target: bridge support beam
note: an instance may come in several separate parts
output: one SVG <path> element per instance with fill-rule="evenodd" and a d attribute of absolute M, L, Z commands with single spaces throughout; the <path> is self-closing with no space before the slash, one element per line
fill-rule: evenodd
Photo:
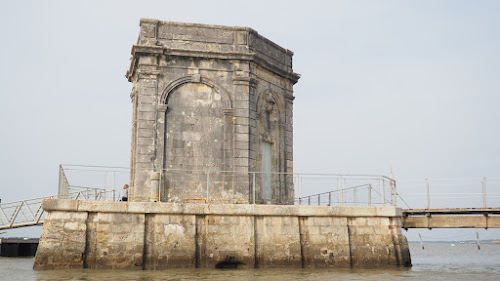
<path fill-rule="evenodd" d="M 470 216 L 464 215 L 456 215 L 452 216 L 446 215 L 438 215 L 434 216 L 412 216 L 402 217 L 402 224 L 404 229 L 411 228 L 500 228 L 500 216 L 490 215 L 491 216 L 479 215 Z"/>

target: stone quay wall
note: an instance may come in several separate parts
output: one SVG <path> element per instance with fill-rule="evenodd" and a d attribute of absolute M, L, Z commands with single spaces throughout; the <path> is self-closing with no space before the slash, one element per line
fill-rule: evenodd
<path fill-rule="evenodd" d="M 47 213 L 34 265 L 35 269 L 91 268 L 96 269 L 145 269 L 250 267 L 261 268 L 284 267 L 325 268 L 348 267 L 364 268 L 410 266 L 411 262 L 407 241 L 401 232 L 401 209 L 394 207 L 347 207 L 226 204 L 202 204 L 147 202 L 96 202 L 55 199 L 48 199 L 43 202 L 43 208 Z"/>

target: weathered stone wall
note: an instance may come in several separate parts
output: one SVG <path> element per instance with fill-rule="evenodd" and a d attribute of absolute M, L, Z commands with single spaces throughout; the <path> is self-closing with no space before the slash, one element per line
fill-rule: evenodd
<path fill-rule="evenodd" d="M 252 179 L 248 172 L 263 172 L 274 173 L 268 181 L 259 173 L 256 178 L 256 201 L 260 203 L 293 204 L 293 181 L 291 175 L 280 175 L 275 173 L 293 173 L 293 149 L 292 116 L 293 86 L 300 76 L 292 71 L 292 52 L 275 44 L 249 28 L 180 23 L 143 19 L 138 42 L 132 49 L 132 63 L 126 77 L 134 84 L 131 96 L 133 111 L 130 201 L 154 201 L 185 202 L 189 199 L 206 198 L 206 173 L 211 172 L 210 202 L 241 203 L 253 202 Z M 271 148 L 264 153 L 270 155 L 268 163 L 263 166 L 262 147 L 267 145 Z"/>
<path fill-rule="evenodd" d="M 35 268 L 52 269 L 60 269 L 81 268 L 85 267 L 83 257 L 86 252 L 86 240 L 88 212 L 51 211 L 47 213 L 44 223 L 44 229 L 41 237 L 37 252 L 37 260 L 42 261 L 41 265 L 36 263 Z"/>
<path fill-rule="evenodd" d="M 162 269 L 169 268 L 210 268 L 230 266 L 265 268 L 272 267 L 311 267 L 320 268 L 343 267 L 384 267 L 407 266 L 411 264 L 407 240 L 401 233 L 401 209 L 392 207 L 349 207 L 250 205 L 234 205 L 122 202 L 95 202 L 51 199 L 44 201 L 43 206 L 47 215 L 34 265 L 35 269 L 80 268 Z"/>

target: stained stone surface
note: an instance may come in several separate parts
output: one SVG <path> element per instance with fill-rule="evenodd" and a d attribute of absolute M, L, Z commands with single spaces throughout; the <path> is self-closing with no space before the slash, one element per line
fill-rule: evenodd
<path fill-rule="evenodd" d="M 277 45 L 250 28 L 181 23 L 141 19 L 139 40 L 132 48 L 132 61 L 126 77 L 134 84 L 131 95 L 133 109 L 131 177 L 130 201 L 153 201 L 186 202 L 203 199 L 213 203 L 247 203 L 254 201 L 252 189 L 255 185 L 256 203 L 293 204 L 294 190 L 292 177 L 293 169 L 293 86 L 300 78 L 292 69 L 292 52 Z M 258 172 L 254 178 L 250 172 Z"/>
<path fill-rule="evenodd" d="M 341 267 L 370 268 L 407 266 L 411 264 L 407 241 L 401 232 L 401 209 L 393 207 L 348 207 L 221 204 L 217 205 L 155 202 L 95 202 L 55 199 L 44 201 L 43 207 L 47 214 L 35 261 L 35 269 L 86 268 L 144 269 L 188 268 L 215 268 L 223 266 L 231 266 L 251 268 L 293 267 L 320 268 L 337 268 Z"/>

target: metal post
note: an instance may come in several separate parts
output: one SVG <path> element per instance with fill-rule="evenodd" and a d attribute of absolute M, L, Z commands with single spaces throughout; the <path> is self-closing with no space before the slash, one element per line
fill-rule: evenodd
<path fill-rule="evenodd" d="M 63 166 L 59 165 L 59 173 L 58 190 L 58 198 L 61 199 L 62 197 L 62 167 Z"/>
<path fill-rule="evenodd" d="M 394 188 L 393 187 L 393 181 L 392 179 L 394 178 L 393 174 L 393 170 L 391 165 L 390 172 L 390 181 L 389 179 L 390 186 L 391 190 L 390 188 L 391 200 L 391 205 L 394 206 L 395 206 L 395 197 L 396 197 Z"/>
<path fill-rule="evenodd" d="M 115 171 L 112 171 L 112 188 L 115 189 Z"/>
<path fill-rule="evenodd" d="M 340 176 L 340 191 L 341 195 L 340 202 L 341 200 L 340 205 L 343 206 L 344 204 L 344 186 L 342 178 L 342 176 Z"/>
<path fill-rule="evenodd" d="M 485 176 L 483 179 L 483 196 L 484 208 L 485 208 L 489 207 L 487 205 L 487 180 Z"/>
<path fill-rule="evenodd" d="M 357 204 L 357 187 L 354 187 L 353 193 L 354 205 L 355 207 Z"/>
<path fill-rule="evenodd" d="M 331 202 L 332 204 L 331 199 L 331 192 L 329 192 L 329 202 L 328 206 L 331 206 Z"/>
<path fill-rule="evenodd" d="M 157 197 L 158 202 L 161 202 L 161 197 L 162 185 L 163 173 L 163 169 L 160 169 L 160 173 L 158 181 L 158 199 Z"/>
<path fill-rule="evenodd" d="M 429 182 L 427 178 L 425 179 L 426 181 L 426 189 L 427 205 L 427 209 L 430 209 L 430 201 L 429 186 Z"/>
<path fill-rule="evenodd" d="M 58 197 L 60 199 L 68 199 L 69 197 L 69 185 L 63 169 L 62 165 L 59 165 L 59 178 Z"/>
<path fill-rule="evenodd" d="M 390 194 L 390 205 L 393 206 L 394 206 L 394 192 L 392 180 L 389 180 Z"/>
<path fill-rule="evenodd" d="M 320 194 L 318 194 L 318 206 L 322 205 L 320 203 Z"/>
<path fill-rule="evenodd" d="M 209 185 L 210 173 L 209 171 L 205 172 L 207 173 L 206 186 L 206 202 L 208 205 L 209 199 Z"/>
<path fill-rule="evenodd" d="M 300 183 L 301 179 L 300 178 L 300 174 L 297 174 L 297 186 L 299 201 L 299 206 L 301 203 L 301 187 Z"/>
<path fill-rule="evenodd" d="M 108 171 L 105 171 L 104 176 L 104 186 L 103 184 L 105 190 L 107 187 L 107 181 Z"/>
<path fill-rule="evenodd" d="M 369 202 L 368 200 L 368 205 L 371 206 L 371 202 L 372 198 L 371 199 L 372 195 L 372 187 L 370 183 L 368 187 L 369 193 L 368 198 Z"/>
<path fill-rule="evenodd" d="M 312 197 L 308 196 L 308 205 L 311 205 L 311 198 Z"/>
<path fill-rule="evenodd" d="M 253 201 L 254 206 L 256 203 L 256 174 L 254 171 L 252 174 L 252 185 Z"/>
<path fill-rule="evenodd" d="M 398 185 L 396 181 L 396 180 L 393 179 L 394 183 L 394 201 L 396 208 L 398 205 Z"/>
<path fill-rule="evenodd" d="M 398 205 L 397 200 L 398 196 L 397 189 L 396 181 L 392 179 L 391 178 L 392 185 L 393 183 L 394 197 L 394 205 L 392 205 L 397 207 Z"/>
<path fill-rule="evenodd" d="M 477 238 L 477 247 L 479 251 L 480 249 L 480 243 L 479 234 L 480 233 L 476 232 Z"/>
<path fill-rule="evenodd" d="M 385 189 L 384 180 L 385 179 L 381 178 L 380 182 L 382 190 L 382 203 L 384 207 L 385 205 Z"/>

